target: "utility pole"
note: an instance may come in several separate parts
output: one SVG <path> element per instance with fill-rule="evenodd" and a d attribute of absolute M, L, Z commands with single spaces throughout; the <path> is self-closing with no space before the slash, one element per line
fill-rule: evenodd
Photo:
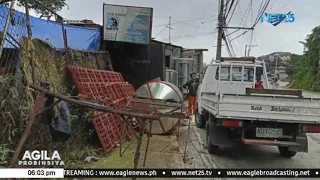
<path fill-rule="evenodd" d="M 217 43 L 216 60 L 221 60 L 222 41 L 224 34 L 224 28 L 233 29 L 241 29 L 254 30 L 254 28 L 252 27 L 226 27 L 225 24 L 226 24 L 225 22 L 224 9 L 225 3 L 224 5 L 224 0 L 220 0 L 219 6 L 220 5 L 219 9 L 218 24 L 218 34 Z M 245 54 L 246 52 L 248 50 L 245 50 Z"/>
<path fill-rule="evenodd" d="M 257 47 L 259 45 L 246 45 L 247 48 L 248 46 L 247 56 L 250 56 L 250 52 L 253 47 Z"/>
<path fill-rule="evenodd" d="M 225 25 L 225 19 L 223 11 L 224 13 L 224 0 L 220 0 L 220 7 L 218 19 L 218 32 L 217 47 L 216 56 L 216 60 L 220 60 L 221 58 L 222 45 L 223 33 L 223 28 Z"/>
<path fill-rule="evenodd" d="M 169 42 L 171 45 L 171 15 L 169 18 L 168 30 L 169 28 Z"/>
<path fill-rule="evenodd" d="M 275 67 L 275 77 L 277 74 L 277 70 L 279 57 L 280 56 L 276 56 L 275 59 L 276 60 Z"/>
<path fill-rule="evenodd" d="M 245 52 L 244 57 L 247 57 L 247 45 L 245 45 Z"/>

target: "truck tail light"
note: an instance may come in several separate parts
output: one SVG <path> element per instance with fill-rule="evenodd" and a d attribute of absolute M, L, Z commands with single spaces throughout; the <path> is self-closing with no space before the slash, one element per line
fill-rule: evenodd
<path fill-rule="evenodd" d="M 227 127 L 241 127 L 242 125 L 242 121 L 237 121 L 225 120 L 222 122 L 222 126 Z"/>
<path fill-rule="evenodd" d="M 320 133 L 320 125 L 305 125 L 307 126 L 303 126 L 303 132 L 312 133 Z"/>

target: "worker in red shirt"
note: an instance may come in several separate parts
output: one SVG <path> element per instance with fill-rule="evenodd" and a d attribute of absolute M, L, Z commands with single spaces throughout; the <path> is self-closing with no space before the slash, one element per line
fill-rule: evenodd
<path fill-rule="evenodd" d="M 257 76 L 257 82 L 255 83 L 255 87 L 253 88 L 258 89 L 264 89 L 263 84 L 263 82 L 261 80 L 261 76 Z"/>

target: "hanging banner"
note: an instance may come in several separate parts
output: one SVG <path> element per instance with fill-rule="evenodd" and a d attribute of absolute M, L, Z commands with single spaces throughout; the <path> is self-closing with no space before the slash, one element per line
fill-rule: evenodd
<path fill-rule="evenodd" d="M 152 18 L 153 10 L 152 8 L 140 7 L 125 6 L 117 5 L 104 4 L 103 11 L 104 20 L 103 24 L 104 30 L 104 40 L 111 41 L 125 42 L 141 44 L 149 44 L 151 37 Z"/>

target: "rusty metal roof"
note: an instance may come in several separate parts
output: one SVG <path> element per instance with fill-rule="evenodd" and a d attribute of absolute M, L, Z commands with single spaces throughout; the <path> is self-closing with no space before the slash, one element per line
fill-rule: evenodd
<path fill-rule="evenodd" d="M 175 45 L 170 43 L 162 42 L 163 41 L 156 40 L 153 38 L 152 37 L 151 41 L 164 44 L 170 46 L 176 47 L 179 48 L 184 48 L 181 46 Z"/>
<path fill-rule="evenodd" d="M 91 20 L 65 20 L 64 22 L 68 24 L 73 24 L 88 25 L 88 24 L 92 25 L 95 24 L 93 25 L 97 24 L 95 23 Z"/>

